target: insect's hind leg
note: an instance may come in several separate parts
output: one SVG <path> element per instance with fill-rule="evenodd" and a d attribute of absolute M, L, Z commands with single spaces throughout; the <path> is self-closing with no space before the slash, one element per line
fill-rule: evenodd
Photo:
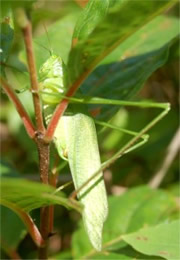
<path fill-rule="evenodd" d="M 94 119 L 96 120 L 94 120 L 96 124 L 116 130 L 129 135 L 136 137 L 139 133 L 140 132 L 137 132 L 129 130 L 122 128 L 119 127 L 112 124 L 108 123 L 98 120 Z M 144 135 L 140 136 L 140 140 L 141 138 L 142 140 L 132 146 L 127 150 L 126 151 L 125 153 L 127 153 L 136 149 L 144 144 L 148 141 L 149 137 L 149 135 L 147 134 L 142 134 Z"/>
<path fill-rule="evenodd" d="M 110 104 L 108 99 L 108 104 L 110 105 L 114 104 L 115 105 L 120 105 L 137 107 L 144 108 L 158 108 L 163 109 L 163 111 L 150 121 L 141 131 L 137 133 L 129 130 L 121 129 L 121 131 L 128 133 L 134 136 L 134 137 L 121 148 L 109 159 L 103 163 L 102 164 L 98 171 L 95 172 L 79 189 L 72 193 L 71 198 L 74 198 L 79 191 L 80 191 L 92 180 L 102 171 L 107 168 L 119 158 L 123 156 L 125 154 L 135 149 L 140 146 L 147 141 L 148 137 L 146 134 L 147 130 L 148 131 L 158 122 L 167 114 L 170 109 L 170 104 L 168 103 L 164 103 L 144 102 L 136 102 L 113 100 Z M 105 99 L 97 98 L 92 98 L 90 102 L 87 102 L 93 104 L 98 104 L 98 100 L 102 104 L 107 104 Z M 101 124 L 108 126 L 108 123 L 97 121 L 96 122 L 96 123 Z M 142 142 L 136 143 L 140 138 L 143 138 Z M 112 126 L 110 123 L 109 127 L 116 129 L 116 126 Z"/>

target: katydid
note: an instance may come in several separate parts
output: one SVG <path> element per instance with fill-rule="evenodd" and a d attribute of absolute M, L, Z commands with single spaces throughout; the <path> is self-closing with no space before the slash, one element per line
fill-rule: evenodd
<path fill-rule="evenodd" d="M 64 115 L 59 122 L 54 135 L 54 141 L 59 154 L 63 159 L 68 160 L 72 175 L 75 188 L 78 189 L 91 177 L 94 172 L 98 170 L 101 165 L 97 141 L 97 137 L 93 119 L 82 113 L 78 113 L 74 114 L 70 111 L 68 111 L 69 115 Z M 83 189 L 79 192 L 78 196 L 84 207 L 83 210 L 83 221 L 91 242 L 95 249 L 99 251 L 101 250 L 102 233 L 103 225 L 108 213 L 108 208 L 106 192 L 102 172 L 101 174 L 95 178 Z M 65 66 L 60 58 L 53 54 L 43 65 L 40 70 L 40 85 L 43 90 L 48 92 L 47 94 L 43 93 L 42 98 L 44 105 L 44 111 L 47 124 L 51 117 L 54 106 L 57 102 L 56 95 L 52 96 L 48 95 L 48 93 L 66 93 L 66 81 L 65 74 L 66 76 Z"/>
<path fill-rule="evenodd" d="M 136 102 L 104 99 L 96 97 L 90 97 L 72 98 L 66 97 L 67 73 L 66 67 L 61 58 L 53 54 L 42 66 L 40 70 L 40 85 L 44 109 L 45 118 L 48 125 L 55 107 L 63 97 L 67 98 L 71 103 L 82 104 L 105 104 L 122 106 L 136 106 L 142 108 L 160 108 L 164 110 L 138 133 L 113 126 L 107 123 L 95 120 L 96 123 L 101 125 L 122 131 L 133 136 L 133 138 L 113 156 L 101 165 L 97 140 L 97 136 L 94 121 L 86 112 L 78 111 L 75 104 L 75 109 L 67 109 L 66 113 L 60 120 L 57 126 L 54 136 L 54 142 L 59 154 L 63 159 L 68 161 L 72 175 L 73 181 L 76 189 L 73 194 L 73 198 L 77 193 L 79 199 L 84 206 L 83 213 L 83 220 L 89 238 L 94 248 L 99 251 L 101 250 L 103 224 L 106 219 L 108 212 L 108 207 L 105 187 L 103 177 L 102 170 L 106 168 L 118 158 L 143 144 L 147 141 L 148 137 L 145 133 L 163 117 L 164 117 L 170 108 L 168 103 Z M 137 142 L 142 137 L 141 141 L 137 143 Z"/>

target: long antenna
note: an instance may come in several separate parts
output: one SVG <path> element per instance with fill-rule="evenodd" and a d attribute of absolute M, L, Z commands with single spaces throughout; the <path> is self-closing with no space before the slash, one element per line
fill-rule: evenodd
<path fill-rule="evenodd" d="M 43 45 L 35 41 L 34 42 L 34 43 L 40 46 L 46 50 L 51 54 L 49 55 L 52 55 L 52 51 L 51 50 L 47 48 Z"/>
<path fill-rule="evenodd" d="M 43 26 L 47 36 L 48 41 L 50 48 L 50 55 L 52 55 L 53 54 L 51 41 L 50 40 L 49 36 L 46 25 L 45 24 L 43 20 L 42 24 L 43 22 Z"/>

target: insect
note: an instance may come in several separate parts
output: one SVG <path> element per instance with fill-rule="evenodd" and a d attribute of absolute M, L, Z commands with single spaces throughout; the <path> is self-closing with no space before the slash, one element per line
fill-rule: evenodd
<path fill-rule="evenodd" d="M 69 162 L 70 167 L 74 184 L 76 189 L 80 188 L 92 175 L 95 172 L 99 169 L 101 165 L 95 126 L 93 119 L 82 113 L 74 113 L 68 110 L 68 114 L 62 117 L 59 122 L 54 135 L 54 142 L 58 152 L 61 157 Z M 98 176 L 91 181 L 88 185 L 81 190 L 78 194 L 79 199 L 83 205 L 83 221 L 91 242 L 94 247 L 99 251 L 101 250 L 102 233 L 103 225 L 108 213 L 108 206 L 106 193 L 102 171 Z M 42 94 L 42 98 L 44 105 L 44 111 L 46 122 L 48 123 L 52 115 L 52 113 L 55 107 L 54 106 L 59 100 L 56 95 L 52 96 L 48 95 L 48 93 L 58 94 L 59 93 L 66 93 L 66 76 L 65 78 L 66 70 L 64 63 L 59 56 L 53 55 L 43 64 L 40 70 L 40 85 L 45 93 Z"/>
<path fill-rule="evenodd" d="M 129 102 L 117 100 L 111 100 L 93 97 L 83 98 L 69 98 L 69 102 L 73 103 L 60 120 L 55 131 L 54 138 L 55 145 L 59 154 L 63 159 L 68 161 L 72 175 L 73 180 L 78 197 L 84 207 L 83 212 L 83 220 L 87 234 L 94 248 L 99 251 L 101 250 L 103 225 L 108 215 L 108 205 L 102 170 L 124 154 L 129 152 L 143 144 L 147 141 L 148 137 L 145 133 L 164 116 L 169 110 L 169 103 L 137 102 Z M 82 103 L 119 105 L 137 106 L 143 108 L 160 108 L 164 110 L 138 133 L 117 127 L 107 123 L 95 120 L 97 124 L 115 129 L 131 135 L 134 137 L 107 161 L 101 164 L 98 146 L 96 130 L 94 120 L 88 115 L 87 111 L 82 111 L 77 104 L 84 104 Z M 48 124 L 52 116 L 52 114 L 56 106 L 66 94 L 67 78 L 68 73 L 66 67 L 61 58 L 53 54 L 41 67 L 39 73 L 39 79 L 44 111 L 46 122 Z M 141 138 L 141 142 L 136 142 Z"/>

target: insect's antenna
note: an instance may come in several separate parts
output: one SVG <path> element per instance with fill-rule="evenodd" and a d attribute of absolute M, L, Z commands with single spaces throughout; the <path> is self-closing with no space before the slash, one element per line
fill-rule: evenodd
<path fill-rule="evenodd" d="M 52 50 L 52 46 L 49 36 L 47 29 L 47 28 L 44 22 L 43 21 L 43 26 L 47 36 L 48 41 L 50 48 L 50 55 L 52 55 L 53 51 Z"/>
<path fill-rule="evenodd" d="M 35 41 L 34 42 L 34 43 L 40 46 L 46 50 L 50 53 L 51 56 L 52 54 L 51 50 L 50 50 L 43 45 Z"/>

